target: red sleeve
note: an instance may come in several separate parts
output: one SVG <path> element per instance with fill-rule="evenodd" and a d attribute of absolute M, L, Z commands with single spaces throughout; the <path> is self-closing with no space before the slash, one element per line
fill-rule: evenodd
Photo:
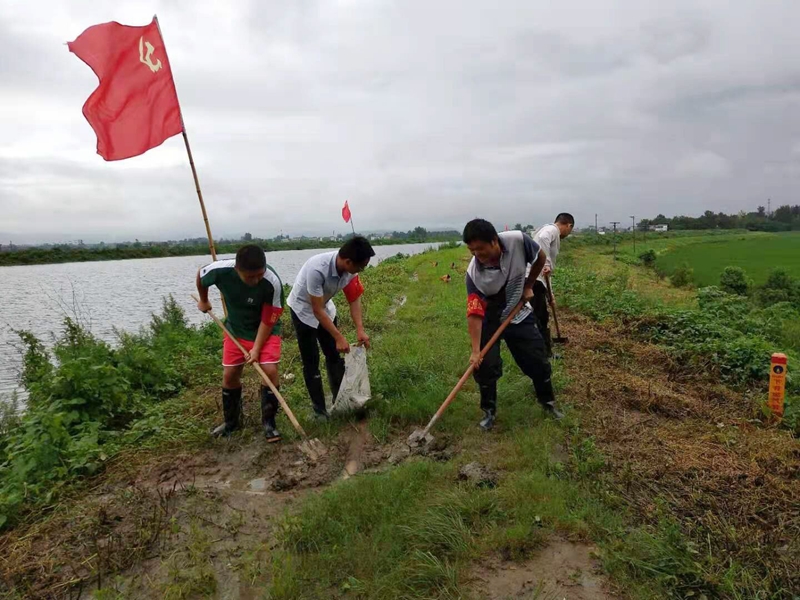
<path fill-rule="evenodd" d="M 276 307 L 266 303 L 262 306 L 261 321 L 265 324 L 270 326 L 274 326 L 279 319 L 283 311 L 283 307 Z"/>
<path fill-rule="evenodd" d="M 364 293 L 364 288 L 357 274 L 343 289 L 345 295 L 348 302 L 351 303 L 357 300 Z"/>
<path fill-rule="evenodd" d="M 485 317 L 486 301 L 477 294 L 468 294 L 467 303 L 467 316 L 476 316 Z"/>

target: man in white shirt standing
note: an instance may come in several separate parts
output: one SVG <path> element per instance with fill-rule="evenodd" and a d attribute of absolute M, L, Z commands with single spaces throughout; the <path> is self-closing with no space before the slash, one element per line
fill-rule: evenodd
<path fill-rule="evenodd" d="M 305 383 L 316 415 L 324 420 L 328 417 L 319 366 L 319 348 L 323 351 L 331 391 L 335 400 L 344 375 L 344 361 L 340 353 L 348 353 L 351 346 L 337 327 L 336 308 L 331 298 L 341 290 L 345 294 L 357 332 L 357 343 L 369 348 L 369 338 L 364 329 L 360 298 L 364 290 L 358 274 L 365 269 L 375 252 L 365 237 L 357 236 L 347 241 L 339 250 L 317 255 L 309 259 L 299 272 L 287 302 L 296 334 L 302 362 Z"/>
<path fill-rule="evenodd" d="M 558 254 L 560 250 L 560 241 L 570 235 L 574 227 L 574 217 L 568 213 L 559 213 L 554 223 L 546 225 L 535 232 L 533 239 L 541 248 L 544 252 L 546 257 L 545 265 L 533 288 L 534 296 L 532 303 L 533 311 L 539 323 L 540 329 L 545 341 L 548 356 L 552 356 L 552 341 L 549 328 L 548 299 L 548 290 L 546 284 L 546 278 L 554 271 Z M 551 297 L 550 300 L 555 304 L 555 299 Z"/>

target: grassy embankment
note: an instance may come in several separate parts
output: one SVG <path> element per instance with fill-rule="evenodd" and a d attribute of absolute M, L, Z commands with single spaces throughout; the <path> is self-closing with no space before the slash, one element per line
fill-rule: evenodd
<path fill-rule="evenodd" d="M 766 560 L 744 565 L 725 553 L 699 551 L 690 531 L 666 509 L 641 520 L 620 489 L 622 473 L 610 466 L 581 423 L 581 410 L 573 408 L 566 423 L 551 423 L 535 406 L 530 386 L 506 354 L 507 373 L 500 385 L 500 423 L 490 437 L 477 432 L 477 393 L 470 382 L 437 428 L 437 435 L 454 440 L 460 452 L 449 462 L 415 460 L 333 484 L 320 494 L 308 496 L 281 520 L 272 539 L 251 539 L 235 561 L 237 570 L 271 598 L 355 597 L 360 598 L 456 598 L 470 593 L 469 573 L 476 559 L 492 555 L 520 562 L 536 554 L 555 535 L 599 544 L 604 565 L 618 586 L 633 597 L 652 598 L 697 596 L 756 597 L 755 590 L 772 590 L 772 598 L 788 597 L 784 571 Z M 212 330 L 194 331 L 174 318 L 169 341 L 156 331 L 135 343 L 138 373 L 146 373 L 149 363 L 141 344 L 160 344 L 159 364 L 177 365 L 170 388 L 156 389 L 140 380 L 131 390 L 150 390 L 132 410 L 116 410 L 69 417 L 79 424 L 59 436 L 68 452 L 42 461 L 33 448 L 34 436 L 50 435 L 40 423 L 49 410 L 43 402 L 26 417 L 27 451 L 13 451 L 20 437 L 6 433 L 3 502 L 10 506 L 8 489 L 29 489 L 32 477 L 44 477 L 45 466 L 57 464 L 67 468 L 41 480 L 48 493 L 24 494 L 11 517 L 36 521 L 81 505 L 73 482 L 105 464 L 110 475 L 164 453 L 220 447 L 204 434 L 218 416 L 213 405 L 219 351 Z M 404 438 L 431 415 L 463 371 L 468 345 L 464 322 L 464 291 L 457 276 L 449 286 L 437 279 L 454 259 L 463 271 L 465 250 L 452 249 L 384 264 L 366 274 L 365 321 L 375 344 L 369 358 L 374 401 L 369 417 L 369 428 L 381 444 Z M 650 323 L 636 331 L 690 360 L 707 352 L 670 318 L 653 321 L 653 307 L 630 291 L 623 277 L 598 278 L 574 269 L 563 269 L 555 282 L 567 302 L 598 320 Z M 213 545 L 201 519 L 192 520 L 189 552 L 169 578 L 150 591 L 174 597 L 214 593 L 218 585 L 208 566 Z M 758 382 L 765 340 L 720 355 L 715 366 L 734 386 Z M 282 370 L 297 375 L 282 388 L 302 419 L 309 413 L 293 339 L 286 340 Z M 74 365 L 64 353 L 59 375 L 77 377 L 78 366 L 119 369 L 126 354 L 102 348 L 101 356 L 79 352 Z M 501 473 L 497 488 L 479 488 L 455 481 L 459 466 L 476 459 Z M 569 374 L 559 362 L 554 378 L 567 405 L 578 400 Z M 338 419 L 325 426 L 309 426 L 310 432 L 331 443 L 348 419 Z M 88 401 L 105 405 L 112 389 L 91 385 Z M 55 502 L 59 485 L 67 481 L 63 503 L 42 513 L 28 510 Z M 92 449 L 91 467 L 68 458 L 84 448 Z M 86 437 L 84 424 L 100 420 L 99 435 Z M 704 331 L 705 342 L 730 334 L 728 329 Z M 756 363 L 739 377 L 741 355 Z M 236 442 L 246 443 L 257 436 L 250 427 Z M 164 399 L 190 383 L 193 387 L 164 403 Z M 679 323 L 701 319 L 693 309 Z M 112 583 L 100 596 L 116 598 Z M 287 445 L 295 438 L 284 419 Z M 83 348 L 87 341 L 72 341 L 66 346 Z M 32 370 L 30 385 L 43 383 Z M 651 499 L 669 506 L 668 497 Z M 74 387 L 57 391 L 74 396 Z M 12 531 L 3 543 L 14 542 Z"/>
<path fill-rule="evenodd" d="M 699 310 L 699 314 L 737 331 L 736 337 L 743 335 L 765 340 L 777 351 L 786 350 L 800 354 L 800 262 L 800 233 L 781 234 L 758 232 L 701 231 L 664 234 L 648 233 L 643 240 L 639 232 L 634 253 L 631 235 L 620 236 L 615 261 L 610 240 L 590 236 L 567 240 L 565 259 L 601 277 L 613 279 L 651 306 Z M 724 294 L 719 290 L 722 274 L 726 267 L 741 268 L 742 289 L 739 294 Z M 654 252 L 652 268 L 643 268 L 642 254 L 649 251 Z M 674 286 L 676 269 L 681 271 L 685 281 Z"/>

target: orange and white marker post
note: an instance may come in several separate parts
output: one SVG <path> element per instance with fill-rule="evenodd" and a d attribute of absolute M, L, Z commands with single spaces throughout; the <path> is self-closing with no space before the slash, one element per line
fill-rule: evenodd
<path fill-rule="evenodd" d="M 779 353 L 773 353 L 771 360 L 769 395 L 769 406 L 772 413 L 780 419 L 783 416 L 784 408 L 785 385 L 787 364 L 787 358 L 785 354 Z"/>

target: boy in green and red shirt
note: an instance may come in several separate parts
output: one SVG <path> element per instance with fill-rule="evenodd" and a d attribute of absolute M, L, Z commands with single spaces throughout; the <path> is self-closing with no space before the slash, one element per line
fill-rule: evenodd
<path fill-rule="evenodd" d="M 229 435 L 240 427 L 242 400 L 241 374 L 245 365 L 258 362 L 277 389 L 279 382 L 277 365 L 281 354 L 281 326 L 280 317 L 283 311 L 284 297 L 282 282 L 275 271 L 267 264 L 264 251 L 259 246 L 248 244 L 239 249 L 235 259 L 218 260 L 198 270 L 196 284 L 200 299 L 198 309 L 205 313 L 213 308 L 208 298 L 208 290 L 213 284 L 220 290 L 228 312 L 226 326 L 248 353 L 242 353 L 226 333 L 223 344 L 223 383 L 222 396 L 224 423 L 211 431 L 215 437 Z M 262 427 L 268 442 L 280 441 L 281 436 L 277 429 L 275 419 L 279 406 L 277 398 L 270 388 L 261 386 Z"/>

